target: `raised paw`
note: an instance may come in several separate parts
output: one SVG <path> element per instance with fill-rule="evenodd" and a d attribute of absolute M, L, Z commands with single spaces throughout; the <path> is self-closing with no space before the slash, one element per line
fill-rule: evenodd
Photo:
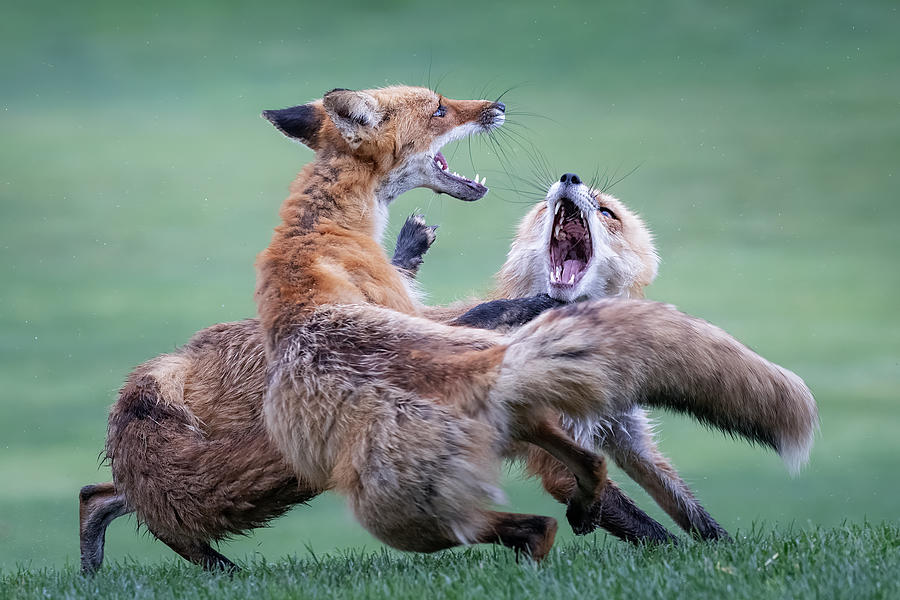
<path fill-rule="evenodd" d="M 436 239 L 436 232 L 437 226 L 428 226 L 423 215 L 413 214 L 407 218 L 398 236 L 392 261 L 393 266 L 415 275 L 423 261 L 423 257 L 427 252 Z"/>

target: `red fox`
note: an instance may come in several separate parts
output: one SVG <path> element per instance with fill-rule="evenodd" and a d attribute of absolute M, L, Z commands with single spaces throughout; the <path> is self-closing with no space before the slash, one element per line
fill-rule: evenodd
<path fill-rule="evenodd" d="M 108 452 L 115 468 L 117 488 L 110 484 L 84 487 L 81 497 L 82 565 L 87 572 L 97 568 L 102 560 L 104 530 L 110 520 L 133 509 L 150 530 L 184 557 L 208 567 L 233 565 L 210 547 L 209 541 L 258 526 L 322 490 L 297 481 L 271 448 L 262 429 L 260 411 L 265 365 L 259 332 L 255 320 L 205 329 L 176 354 L 164 356 L 142 365 L 130 377 L 111 415 Z M 500 295 L 532 293 L 547 289 L 533 277 L 524 283 L 513 281 L 520 272 L 524 277 L 533 271 L 516 269 L 517 255 L 544 265 L 544 254 L 533 253 L 533 233 L 549 229 L 545 223 L 528 226 L 529 220 L 547 212 L 538 207 L 527 218 L 500 278 Z M 317 130 L 297 116 L 305 113 L 313 123 L 324 119 L 320 104 L 269 115 L 284 132 L 317 148 Z M 621 266 L 635 266 L 634 255 L 652 258 L 652 268 L 633 270 L 632 277 L 652 277 L 656 263 L 646 244 L 636 251 L 623 246 Z M 446 309 L 422 309 L 427 316 L 449 320 L 463 312 L 467 306 Z M 605 208 L 618 214 L 627 234 L 630 228 L 626 213 L 614 205 Z M 632 286 L 622 270 L 624 288 L 637 295 L 642 284 Z M 557 487 L 555 495 L 564 501 L 572 494 Z M 640 527 L 660 534 L 644 520 Z M 443 157 L 435 153 L 439 166 L 446 167 Z M 150 408 L 155 406 L 155 419 L 148 419 Z"/>
<path fill-rule="evenodd" d="M 326 94 L 320 106 L 329 119 L 307 117 L 320 103 L 310 105 L 290 124 L 319 145 L 315 160 L 301 171 L 281 211 L 282 223 L 257 261 L 257 304 L 268 366 L 263 412 L 266 429 L 295 475 L 317 488 L 333 488 L 347 497 L 358 521 L 382 542 L 402 550 L 429 552 L 472 542 L 500 543 L 542 560 L 552 545 L 557 523 L 549 517 L 500 513 L 487 508 L 498 496 L 497 476 L 502 459 L 522 443 L 537 445 L 567 467 L 576 481 L 566 516 L 577 532 L 595 527 L 608 507 L 605 460 L 577 445 L 557 423 L 557 414 L 576 421 L 613 423 L 643 404 L 687 412 L 709 424 L 775 449 L 789 461 L 807 456 L 818 415 L 813 397 L 799 377 L 755 354 L 720 329 L 661 304 L 637 300 L 588 301 L 548 311 L 509 335 L 428 321 L 376 243 L 382 204 L 405 190 L 424 186 L 468 200 L 484 196 L 484 185 L 447 174 L 439 149 L 449 140 L 496 127 L 502 122 L 503 108 L 491 102 L 453 102 L 424 89 L 399 87 L 365 91 L 342 90 Z M 571 177 L 560 182 L 574 210 L 554 217 L 555 248 L 550 249 L 553 284 L 575 288 L 585 277 L 590 255 L 583 239 L 572 242 L 596 217 L 597 205 Z"/>
<path fill-rule="evenodd" d="M 649 231 L 640 219 L 613 196 L 587 188 L 576 174 L 567 173 L 549 188 L 545 202 L 536 206 L 522 221 L 506 262 L 499 273 L 497 292 L 501 297 L 516 298 L 545 292 L 555 299 L 569 302 L 582 298 L 643 298 L 645 288 L 656 276 L 659 261 Z M 645 408 L 636 406 L 610 420 L 561 419 L 564 429 L 585 448 L 599 447 L 648 492 L 679 526 L 703 539 L 726 539 L 729 535 L 702 507 L 668 461 L 657 449 Z M 545 489 L 559 501 L 567 503 L 576 485 L 572 475 L 560 462 L 533 448 L 528 451 L 528 470 L 541 475 Z M 795 458 L 783 453 L 791 470 L 798 467 L 802 453 Z M 473 310 L 484 312 L 488 304 Z"/>
<path fill-rule="evenodd" d="M 254 321 L 216 326 L 202 332 L 177 353 L 148 362 L 132 373 L 111 413 L 107 450 L 116 483 L 84 487 L 81 496 L 81 532 L 83 569 L 91 572 L 102 562 L 104 530 L 111 520 L 133 509 L 152 532 L 185 558 L 209 567 L 234 567 L 207 542 L 260 525 L 322 490 L 296 481 L 270 448 L 257 416 L 264 383 L 264 360 Z M 317 148 L 320 134 L 297 129 L 304 117 L 321 125 L 322 114 L 313 105 L 271 112 L 266 115 L 284 132 Z M 483 194 L 487 189 L 474 181 L 441 172 L 449 184 L 425 184 L 456 195 Z M 620 504 L 631 511 L 629 517 L 634 524 L 647 520 L 650 532 L 663 529 L 622 496 Z M 458 308 L 434 311 L 434 317 L 448 318 L 462 311 Z M 432 161 L 445 172 L 448 164 L 438 151 Z M 396 182 L 379 187 L 379 196 L 396 186 Z M 449 141 L 458 131 L 442 135 Z M 325 194 L 316 197 L 327 202 Z M 148 417 L 151 406 L 155 416 Z"/>
<path fill-rule="evenodd" d="M 264 382 L 264 351 L 255 319 L 238 323 L 222 324 L 200 332 L 174 355 L 165 355 L 141 365 L 129 378 L 130 383 L 140 381 L 152 391 L 158 385 L 164 405 L 181 407 L 183 423 L 197 423 L 197 435 L 176 436 L 179 419 L 160 423 L 160 429 L 146 432 L 140 452 L 129 450 L 127 442 L 110 440 L 120 448 L 117 460 L 137 475 L 129 478 L 135 487 L 128 490 L 119 479 L 119 491 L 110 483 L 87 486 L 82 491 L 81 512 L 82 564 L 86 573 L 96 570 L 102 562 L 104 531 L 113 518 L 134 510 L 125 500 L 127 490 L 142 522 L 160 535 L 183 554 L 206 566 L 228 566 L 226 559 L 213 551 L 208 542 L 261 525 L 321 490 L 302 488 L 265 439 L 260 415 Z M 604 195 L 604 211 L 614 210 L 621 226 L 607 220 L 608 233 L 598 233 L 596 246 L 615 256 L 616 278 L 605 291 L 616 296 L 626 291 L 637 298 L 656 272 L 657 258 L 647 229 L 640 220 L 614 198 Z M 546 262 L 546 202 L 541 202 L 523 219 L 508 259 L 497 277 L 497 290 L 491 297 L 539 295 L 548 279 L 541 266 Z M 529 297 L 501 303 L 494 301 L 470 309 L 480 299 L 447 307 L 425 307 L 429 316 L 454 323 L 484 328 L 506 327 L 526 322 L 543 310 L 562 303 L 546 297 L 546 301 Z M 409 276 L 414 276 L 434 238 L 434 227 L 427 227 L 421 217 L 410 217 L 400 231 L 392 264 Z M 612 532 L 633 540 L 643 530 L 645 539 L 665 539 L 664 528 L 648 517 L 632 519 L 631 529 L 620 526 Z M 560 480 L 568 483 L 572 476 L 549 461 L 546 477 L 558 488 Z M 158 507 L 153 501 L 164 493 L 145 498 L 142 490 L 163 489 L 168 503 Z M 150 469 L 144 465 L 157 464 L 161 457 L 166 460 L 164 469 Z M 180 514 L 181 524 L 165 520 L 173 513 Z M 522 261 L 535 262 L 534 268 L 516 264 Z M 571 489 L 566 496 L 554 495 L 567 504 Z M 122 398 L 127 398 L 130 385 L 125 385 Z M 172 380 L 176 385 L 159 385 Z"/>
<path fill-rule="evenodd" d="M 210 547 L 209 542 L 265 525 L 294 505 L 308 500 L 322 492 L 297 481 L 269 442 L 262 426 L 261 408 L 265 379 L 265 357 L 257 320 L 249 319 L 239 322 L 220 324 L 201 331 L 174 353 L 159 356 L 137 367 L 129 376 L 111 413 L 106 458 L 117 463 L 116 485 L 111 482 L 84 486 L 79 495 L 81 570 L 91 574 L 102 565 L 106 528 L 114 519 L 134 511 L 152 533 L 186 559 L 207 568 L 235 569 L 233 563 Z M 392 264 L 408 278 L 415 277 L 425 252 L 434 240 L 434 228 L 424 226 L 424 221 L 410 218 L 401 229 Z M 126 420 L 141 413 L 140 404 L 134 405 L 136 393 L 148 411 L 153 406 L 158 418 L 163 411 L 167 417 L 153 422 L 137 421 L 144 427 L 129 427 Z"/>

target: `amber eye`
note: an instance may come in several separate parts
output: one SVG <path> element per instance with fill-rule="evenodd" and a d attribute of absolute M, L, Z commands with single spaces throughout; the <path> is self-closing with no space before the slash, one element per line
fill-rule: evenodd
<path fill-rule="evenodd" d="M 447 111 L 446 107 L 442 104 L 439 104 L 437 110 L 433 113 L 432 117 L 436 117 L 441 118 L 445 116 Z"/>
<path fill-rule="evenodd" d="M 599 210 L 600 214 L 604 216 L 605 217 L 617 220 L 619 220 L 617 216 L 610 210 L 608 208 L 602 207 Z"/>

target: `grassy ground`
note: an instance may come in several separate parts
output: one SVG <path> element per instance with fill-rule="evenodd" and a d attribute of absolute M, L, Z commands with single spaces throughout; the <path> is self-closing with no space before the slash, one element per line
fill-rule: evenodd
<path fill-rule="evenodd" d="M 707 506 L 727 528 L 810 529 L 864 521 L 898 523 L 896 461 L 899 454 L 900 232 L 900 76 L 899 14 L 893 2 L 744 3 L 727 7 L 691 0 L 672 6 L 544 4 L 514 8 L 456 1 L 452 6 L 364 3 L 346 8 L 290 4 L 259 10 L 212 3 L 129 5 L 22 3 L 4 8 L 0 34 L 0 482 L 0 570 L 34 569 L 34 585 L 59 577 L 62 586 L 76 586 L 69 571 L 52 570 L 77 562 L 75 495 L 80 485 L 109 478 L 96 459 L 104 440 L 106 407 L 131 366 L 182 343 L 199 327 L 252 315 L 253 258 L 266 245 L 288 182 L 311 153 L 288 143 L 257 116 L 260 110 L 306 101 L 333 87 L 365 87 L 398 81 L 435 84 L 450 97 L 497 95 L 509 86 L 510 131 L 527 136 L 545 155 L 555 172 L 623 174 L 641 167 L 612 190 L 644 216 L 655 231 L 664 263 L 649 295 L 711 320 L 807 379 L 822 409 L 822 433 L 807 471 L 790 480 L 775 457 L 664 415 L 661 443 Z M 392 208 L 392 226 L 417 207 L 442 228 L 420 277 L 436 303 L 484 289 L 503 258 L 514 224 L 532 200 L 482 141 L 447 153 L 456 171 L 485 174 L 494 191 L 471 206 L 415 190 Z M 223 553 L 241 559 L 379 546 L 357 526 L 337 498 L 323 497 L 260 532 L 224 545 Z M 108 556 L 135 561 L 109 575 L 137 585 L 169 571 L 146 566 L 172 554 L 124 520 L 112 525 Z M 475 563 L 526 579 L 529 590 L 548 585 L 544 572 L 510 570 L 503 557 L 477 552 L 431 558 L 371 559 L 375 570 L 427 564 L 436 584 Z M 719 552 L 688 547 L 672 555 L 634 551 L 599 549 L 655 569 Z M 510 479 L 511 508 L 563 516 L 532 484 Z M 510 174 L 528 178 L 532 169 L 528 153 L 508 143 Z M 293 569 L 279 566 L 271 577 L 287 590 Z M 697 568 L 711 581 L 731 581 L 709 565 Z M 629 491 L 648 509 L 651 502 L 631 485 Z M 866 533 L 822 533 L 862 540 Z M 185 571 L 186 585 L 208 585 Z"/>
<path fill-rule="evenodd" d="M 399 556 L 389 552 L 344 551 L 333 555 L 290 559 L 272 563 L 256 559 L 234 577 L 208 574 L 180 562 L 149 566 L 131 562 L 118 564 L 93 578 L 85 578 L 72 569 L 19 570 L 0 575 L 0 593 L 5 598 L 122 598 L 147 599 L 189 597 L 222 599 L 255 597 L 278 598 L 522 598 L 569 599 L 574 597 L 735 599 L 794 598 L 896 598 L 900 591 L 900 531 L 895 527 L 866 525 L 824 530 L 752 533 L 733 544 L 711 545 L 684 543 L 677 547 L 637 548 L 589 540 L 558 547 L 540 567 L 523 560 L 517 565 L 512 553 L 500 549 L 452 551 L 432 556 L 412 555 Z"/>

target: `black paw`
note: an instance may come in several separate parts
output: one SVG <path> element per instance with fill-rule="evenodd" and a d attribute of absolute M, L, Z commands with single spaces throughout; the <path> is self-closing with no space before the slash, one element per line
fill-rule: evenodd
<path fill-rule="evenodd" d="M 695 524 L 691 531 L 692 536 L 700 540 L 716 542 L 731 542 L 733 540 L 729 533 L 707 514 L 703 513 L 706 518 Z"/>
<path fill-rule="evenodd" d="M 572 499 L 568 504 L 566 513 L 566 517 L 573 531 L 577 535 L 586 535 L 594 531 L 600 524 L 602 513 L 602 503 L 598 501 L 588 504 L 581 501 Z"/>
<path fill-rule="evenodd" d="M 677 543 L 677 539 L 660 524 L 645 513 L 619 489 L 612 485 L 607 485 L 596 500 L 574 499 L 569 503 L 566 516 L 575 534 L 584 535 L 593 531 L 599 527 L 618 538 L 634 544 L 651 543 Z"/>
<path fill-rule="evenodd" d="M 407 218 L 398 236 L 392 261 L 393 266 L 415 274 L 423 261 L 423 257 L 427 252 L 436 239 L 436 232 L 437 226 L 428 226 L 425 221 L 424 216 L 414 214 Z"/>

